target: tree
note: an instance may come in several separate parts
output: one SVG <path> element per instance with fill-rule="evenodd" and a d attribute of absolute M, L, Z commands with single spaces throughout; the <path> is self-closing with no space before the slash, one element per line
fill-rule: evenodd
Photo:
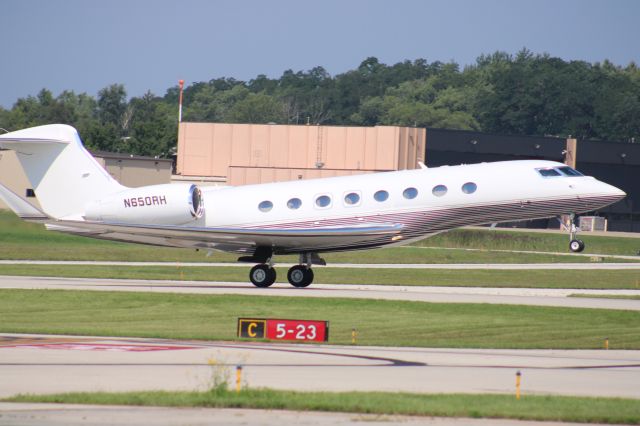
<path fill-rule="evenodd" d="M 155 97 L 149 90 L 146 94 L 139 98 L 133 98 L 130 102 L 132 113 L 130 131 L 131 138 L 127 139 L 125 150 L 129 152 L 134 152 L 137 154 L 158 157 L 166 157 L 170 154 L 170 149 L 175 145 L 174 141 L 177 134 L 177 123 L 175 119 L 171 117 L 169 108 L 162 108 L 162 99 Z"/>
<path fill-rule="evenodd" d="M 257 94 L 251 93 L 247 95 L 244 99 L 240 100 L 233 105 L 226 116 L 227 121 L 239 123 L 280 123 L 283 121 L 282 112 L 282 104 L 272 97 L 263 92 Z"/>
<path fill-rule="evenodd" d="M 119 152 L 124 141 L 128 136 L 128 129 L 131 116 L 131 111 L 128 107 L 126 99 L 126 92 L 123 85 L 119 84 L 114 84 L 100 90 L 98 94 L 97 107 L 97 114 L 98 124 L 91 125 L 88 131 L 92 146 L 98 149 L 108 151 Z"/>
<path fill-rule="evenodd" d="M 479 125 L 471 113 L 471 108 L 475 95 L 471 88 L 443 86 L 439 77 L 435 75 L 426 79 L 406 82 L 401 84 L 397 87 L 388 89 L 383 97 L 372 97 L 363 102 L 358 113 L 352 116 L 352 120 L 368 125 L 382 124 L 391 125 L 446 128 L 470 130 L 479 130 Z M 438 87 L 445 87 L 439 91 Z"/>
<path fill-rule="evenodd" d="M 315 124 L 320 124 L 328 120 L 331 116 L 331 110 L 334 84 L 333 80 L 323 67 L 316 67 L 306 72 L 299 72 L 295 73 L 291 70 L 287 70 L 281 78 L 279 86 L 275 93 L 283 106 L 283 113 L 287 123 L 309 122 Z"/>
<path fill-rule="evenodd" d="M 306 71 L 287 70 L 276 80 L 260 74 L 247 82 L 225 77 L 194 83 L 184 88 L 184 121 L 263 123 L 293 123 L 374 125 L 379 124 L 436 127 L 528 135 L 549 135 L 620 140 L 640 139 L 640 71 L 634 62 L 623 68 L 608 61 L 593 64 L 581 61 L 568 61 L 523 49 L 514 55 L 498 52 L 478 57 L 476 63 L 461 70 L 455 62 L 427 62 L 424 58 L 387 65 L 373 57 L 366 58 L 354 69 L 332 77 L 321 65 Z M 0 108 L 0 126 L 10 130 L 51 123 L 67 123 L 76 127 L 89 148 L 149 155 L 164 155 L 175 145 L 178 86 L 170 87 L 162 98 L 149 93 L 129 101 L 123 85 L 115 83 L 100 90 L 97 97 L 65 91 L 56 97 L 45 88 L 36 95 L 18 99 L 11 109 Z"/>

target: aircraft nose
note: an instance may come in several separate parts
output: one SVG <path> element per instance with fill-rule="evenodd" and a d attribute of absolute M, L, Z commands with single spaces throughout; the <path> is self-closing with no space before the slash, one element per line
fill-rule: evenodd
<path fill-rule="evenodd" d="M 625 198 L 627 194 L 622 190 L 612 185 L 600 181 L 601 188 L 602 186 L 601 192 L 605 198 L 606 197 L 612 203 L 619 201 Z"/>
<path fill-rule="evenodd" d="M 609 192 L 611 196 L 615 197 L 617 201 L 622 199 L 626 197 L 627 193 L 622 190 L 612 185 L 608 185 Z"/>

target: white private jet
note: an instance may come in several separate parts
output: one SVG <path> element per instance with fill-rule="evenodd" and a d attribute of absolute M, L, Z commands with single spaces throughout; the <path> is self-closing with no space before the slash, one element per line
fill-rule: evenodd
<path fill-rule="evenodd" d="M 299 254 L 299 264 L 290 268 L 286 277 L 293 286 L 306 287 L 313 282 L 312 264 L 326 264 L 318 253 L 364 249 L 404 244 L 461 226 L 579 214 L 599 209 L 626 197 L 624 192 L 557 162 L 533 160 L 509 161 L 421 169 L 232 187 L 199 187 L 189 184 L 168 184 L 128 188 L 115 181 L 85 149 L 74 127 L 57 124 L 35 127 L 0 135 L 0 148 L 14 150 L 31 183 L 43 211 L 39 210 L 0 184 L 0 195 L 19 216 L 27 220 L 42 220 L 48 229 L 95 238 L 163 246 L 227 251 L 241 254 L 239 261 L 257 263 L 250 271 L 250 280 L 256 287 L 268 287 L 275 282 L 274 255 Z M 570 246 L 571 251 L 582 251 L 584 243 L 576 238 L 572 227 Z"/>

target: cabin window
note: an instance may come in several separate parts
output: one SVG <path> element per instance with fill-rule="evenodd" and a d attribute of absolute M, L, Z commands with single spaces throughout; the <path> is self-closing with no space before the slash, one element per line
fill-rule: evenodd
<path fill-rule="evenodd" d="M 346 194 L 344 198 L 344 201 L 345 205 L 349 206 L 353 206 L 357 205 L 360 201 L 360 196 L 358 193 L 354 192 L 349 192 L 351 193 Z"/>
<path fill-rule="evenodd" d="M 561 176 L 561 173 L 556 170 L 557 169 L 549 168 L 544 168 L 540 169 L 536 169 L 541 176 L 544 177 L 556 177 Z"/>
<path fill-rule="evenodd" d="M 433 195 L 440 197 L 445 195 L 447 192 L 448 191 L 446 186 L 444 185 L 438 185 L 434 187 L 432 191 Z"/>
<path fill-rule="evenodd" d="M 462 192 L 466 194 L 470 194 L 474 193 L 477 189 L 477 185 L 475 183 L 471 182 L 468 182 L 462 185 Z"/>
<path fill-rule="evenodd" d="M 389 196 L 388 192 L 384 190 L 378 190 L 374 195 L 374 199 L 379 202 L 383 202 L 387 200 Z"/>
<path fill-rule="evenodd" d="M 557 170 L 558 170 L 563 174 L 569 176 L 575 176 L 575 177 L 579 176 L 583 176 L 583 174 L 582 174 L 576 170 L 568 166 L 564 166 L 566 167 L 558 167 Z"/>
<path fill-rule="evenodd" d="M 403 192 L 403 197 L 407 199 L 412 199 L 416 198 L 418 194 L 418 190 L 416 188 L 410 187 L 411 188 L 406 188 Z"/>
<path fill-rule="evenodd" d="M 322 208 L 326 208 L 330 206 L 331 202 L 331 198 L 329 196 L 325 195 L 320 195 L 322 196 L 317 197 L 315 201 L 315 203 L 318 207 Z"/>
<path fill-rule="evenodd" d="M 262 201 L 258 206 L 259 210 L 263 212 L 267 212 L 271 210 L 273 208 L 273 204 L 271 201 L 265 200 L 266 201 Z"/>
<path fill-rule="evenodd" d="M 298 198 L 291 198 L 291 199 L 287 201 L 287 206 L 288 208 L 293 210 L 297 209 L 302 206 L 302 201 Z"/>

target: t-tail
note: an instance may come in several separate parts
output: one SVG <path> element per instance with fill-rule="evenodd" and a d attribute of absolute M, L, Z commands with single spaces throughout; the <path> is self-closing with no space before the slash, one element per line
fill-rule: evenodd
<path fill-rule="evenodd" d="M 68 125 L 55 124 L 31 128 L 0 135 L 0 148 L 14 150 L 33 188 L 44 213 L 48 216 L 57 219 L 81 220 L 88 202 L 119 192 L 126 189 L 110 176 L 107 172 L 91 155 L 84 147 L 76 129 Z"/>

